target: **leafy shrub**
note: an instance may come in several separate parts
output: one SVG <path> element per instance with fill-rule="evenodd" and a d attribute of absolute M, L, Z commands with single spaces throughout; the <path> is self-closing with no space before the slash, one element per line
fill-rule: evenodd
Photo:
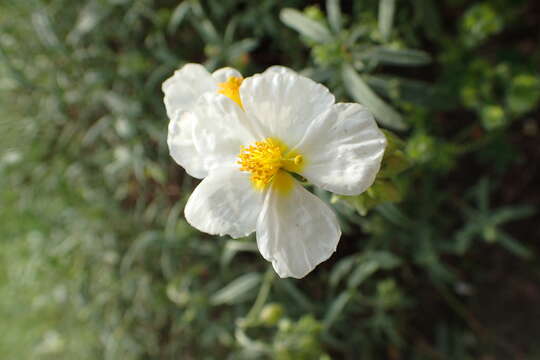
<path fill-rule="evenodd" d="M 540 53 L 534 36 L 539 21 L 534 2 L 499 0 L 477 2 L 420 0 L 409 2 L 386 0 L 306 2 L 296 1 L 187 0 L 91 0 L 84 2 L 61 0 L 4 1 L 0 6 L 0 196 L 1 200 L 0 353 L 8 359 L 212 359 L 217 358 L 334 359 L 420 359 L 535 358 L 540 350 L 534 343 L 539 289 L 535 212 L 538 205 L 538 102 L 540 95 L 537 69 Z M 230 65 L 249 75 L 276 63 L 289 66 L 327 85 L 341 101 L 358 101 L 368 107 L 388 130 L 389 145 L 379 177 L 373 187 L 358 197 L 333 197 L 320 193 L 337 210 L 345 233 L 334 256 L 303 280 L 278 279 L 258 253 L 253 239 L 212 238 L 190 228 L 182 217 L 184 204 L 195 184 L 169 157 L 166 145 L 167 122 L 159 84 L 184 62 L 203 62 L 210 69 Z"/>

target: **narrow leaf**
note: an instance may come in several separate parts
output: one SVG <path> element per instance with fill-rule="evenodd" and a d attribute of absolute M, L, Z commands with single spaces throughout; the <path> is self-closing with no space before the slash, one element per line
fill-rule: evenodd
<path fill-rule="evenodd" d="M 400 114 L 373 92 L 351 65 L 345 64 L 342 69 L 342 77 L 346 88 L 353 99 L 367 107 L 375 116 L 380 124 L 387 127 L 398 130 L 404 130 L 408 127 L 403 120 Z"/>
<path fill-rule="evenodd" d="M 225 304 L 232 304 L 237 303 L 242 301 L 246 298 L 246 294 L 252 290 L 260 283 L 261 279 L 261 275 L 258 273 L 248 273 L 237 278 L 223 288 L 216 292 L 211 299 L 211 303 L 214 305 Z"/>
<path fill-rule="evenodd" d="M 378 19 L 379 30 L 382 36 L 383 41 L 386 42 L 390 35 L 392 29 L 393 21 L 395 10 L 395 0 L 380 0 L 379 4 L 379 8 Z"/>
<path fill-rule="evenodd" d="M 350 272 L 357 259 L 357 256 L 350 256 L 339 261 L 333 269 L 331 273 L 329 282 L 332 287 L 336 286 L 346 274 Z"/>
<path fill-rule="evenodd" d="M 186 16 L 190 8 L 190 2 L 186 1 L 185 2 L 181 2 L 175 9 L 172 14 L 169 21 L 167 30 L 170 34 L 174 33 L 181 24 Z"/>
<path fill-rule="evenodd" d="M 299 11 L 287 8 L 281 11 L 280 18 L 283 23 L 299 32 L 302 35 L 318 43 L 327 43 L 332 41 L 332 35 L 326 27 L 319 23 L 309 18 Z"/>
<path fill-rule="evenodd" d="M 499 208 L 491 217 L 491 221 L 496 225 L 501 224 L 507 222 L 511 220 L 516 220 L 529 217 L 533 215 L 536 211 L 535 207 L 529 206 L 514 206 L 512 207 L 507 207 Z"/>
<path fill-rule="evenodd" d="M 49 48 L 57 48 L 60 46 L 60 42 L 56 34 L 50 19 L 48 15 L 43 10 L 39 11 L 39 10 L 32 14 L 31 19 L 31 23 L 34 27 L 35 32 L 37 35 L 38 39 L 40 39 L 43 45 Z"/>
<path fill-rule="evenodd" d="M 348 288 L 354 288 L 358 287 L 361 283 L 373 274 L 379 269 L 379 264 L 375 261 L 366 261 L 360 264 L 355 270 L 350 277 L 348 283 Z"/>
<path fill-rule="evenodd" d="M 235 255 L 240 252 L 257 252 L 257 246 L 253 242 L 249 242 L 234 240 L 229 240 L 226 244 L 221 258 L 221 262 L 222 266 L 228 265 Z"/>
<path fill-rule="evenodd" d="M 303 294 L 300 290 L 298 290 L 292 281 L 288 279 L 283 279 L 275 283 L 279 288 L 283 290 L 301 306 L 309 311 L 313 311 L 314 307 L 313 303 L 311 303 L 310 299 Z"/>
<path fill-rule="evenodd" d="M 336 33 L 340 32 L 342 27 L 342 23 L 341 12 L 339 4 L 339 0 L 327 0 L 326 4 L 326 8 L 328 16 L 328 21 L 332 30 Z"/>
<path fill-rule="evenodd" d="M 423 51 L 411 49 L 392 49 L 384 47 L 376 47 L 362 56 L 364 57 L 375 60 L 380 63 L 392 65 L 411 66 L 419 66 L 428 64 L 431 62 L 431 58 L 429 54 Z"/>
<path fill-rule="evenodd" d="M 393 204 L 389 203 L 384 203 L 377 206 L 378 212 L 385 218 L 396 225 L 402 227 L 409 227 L 413 225 L 411 219 L 406 216 L 398 207 Z"/>
<path fill-rule="evenodd" d="M 421 81 L 391 76 L 365 75 L 363 78 L 372 89 L 383 96 L 390 98 L 400 99 L 401 101 L 410 102 L 417 105 L 439 109 L 446 109 L 455 104 L 454 97 L 448 95 L 439 88 L 429 83 Z"/>
<path fill-rule="evenodd" d="M 525 246 L 509 235 L 501 231 L 499 231 L 497 235 L 497 242 L 504 247 L 509 251 L 518 256 L 524 258 L 529 258 L 533 257 L 533 252 Z"/>
<path fill-rule="evenodd" d="M 328 310 L 326 314 L 323 322 L 326 329 L 330 328 L 333 323 L 337 320 L 342 313 L 345 307 L 349 301 L 351 297 L 351 293 L 347 291 L 342 293 L 333 301 Z"/>
<path fill-rule="evenodd" d="M 380 268 L 389 270 L 401 265 L 401 260 L 395 255 L 387 251 L 370 251 L 363 254 L 361 258 L 361 262 L 368 261 L 372 261 L 377 263 Z"/>
<path fill-rule="evenodd" d="M 251 51 L 257 47 L 258 43 L 257 39 L 250 38 L 246 38 L 235 43 L 230 46 L 227 53 L 230 61 L 233 62 L 239 57 Z"/>
<path fill-rule="evenodd" d="M 218 33 L 214 26 L 208 17 L 205 13 L 202 7 L 199 2 L 190 2 L 191 6 L 194 16 L 188 17 L 192 24 L 199 33 L 204 40 L 206 44 L 221 44 L 221 38 Z"/>

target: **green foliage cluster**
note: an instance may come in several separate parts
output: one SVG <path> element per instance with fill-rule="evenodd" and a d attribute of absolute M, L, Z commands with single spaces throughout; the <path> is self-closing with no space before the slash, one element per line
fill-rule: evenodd
<path fill-rule="evenodd" d="M 538 322 L 529 325 L 540 298 L 536 210 L 540 201 L 538 162 L 540 99 L 538 28 L 540 20 L 533 1 L 493 0 L 470 2 L 461 0 L 263 1 L 223 0 L 5 0 L 0 3 L 0 195 L 0 358 L 5 359 L 428 359 L 533 359 L 540 355 Z M 203 62 L 208 69 L 232 65 L 248 75 L 276 64 L 287 65 L 328 86 L 340 101 L 357 101 L 370 108 L 390 141 L 377 181 L 367 192 L 353 198 L 317 193 L 338 211 L 344 233 L 336 254 L 303 280 L 279 279 L 258 252 L 253 238 L 236 239 L 210 237 L 191 228 L 182 217 L 184 205 L 195 184 L 169 156 L 166 143 L 167 121 L 159 85 L 185 62 Z M 499 297 L 498 304 L 514 304 L 518 309 L 485 306 Z M 523 288 L 530 289 L 516 302 L 511 302 Z M 499 324 L 509 323 L 515 339 Z M 520 323 L 518 311 L 527 313 Z"/>

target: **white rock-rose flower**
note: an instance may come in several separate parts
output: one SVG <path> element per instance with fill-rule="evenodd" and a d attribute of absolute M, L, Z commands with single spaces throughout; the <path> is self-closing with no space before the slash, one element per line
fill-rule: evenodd
<path fill-rule="evenodd" d="M 162 85 L 162 90 L 164 94 L 164 102 L 168 116 L 170 120 L 168 130 L 168 142 L 170 154 L 177 163 L 186 169 L 189 175 L 199 178 L 207 177 L 208 173 L 202 166 L 202 161 L 194 145 L 192 137 L 192 122 L 181 120 L 182 113 L 191 110 L 202 95 L 209 93 L 217 93 L 227 97 L 241 106 L 239 88 L 243 80 L 241 73 L 235 69 L 228 67 L 221 68 L 210 74 L 202 64 L 188 63 L 175 72 L 172 76 L 164 81 Z M 295 71 L 288 68 L 280 66 L 272 66 L 264 72 L 286 73 Z"/>
<path fill-rule="evenodd" d="M 162 87 L 167 114 L 170 119 L 168 133 L 168 143 L 171 156 L 191 175 L 199 178 L 207 176 L 207 172 L 200 166 L 201 162 L 192 140 L 192 122 L 178 121 L 184 111 L 191 111 L 201 96 L 208 93 L 217 93 L 226 96 L 234 101 L 240 102 L 238 95 L 238 89 L 243 80 L 242 76 L 237 70 L 227 67 L 219 69 L 212 73 L 208 72 L 205 67 L 199 64 L 189 63 L 178 70 L 169 78 L 163 82 Z"/>
<path fill-rule="evenodd" d="M 337 103 L 327 88 L 289 70 L 278 68 L 243 80 L 237 95 L 240 101 L 231 101 L 228 97 L 213 93 L 204 94 L 191 111 L 182 113 L 177 122 L 191 124 L 192 140 L 197 151 L 201 172 L 207 174 L 191 195 L 185 209 L 185 217 L 192 226 L 206 233 L 242 237 L 256 231 L 258 248 L 265 259 L 271 262 L 280 277 L 302 278 L 322 262 L 329 258 L 336 249 L 341 233 L 337 217 L 325 203 L 303 187 L 291 174 L 298 174 L 317 186 L 337 194 L 354 195 L 362 193 L 373 183 L 380 166 L 387 140 L 377 126 L 370 112 L 360 105 L 351 103 Z M 178 154 L 182 165 L 191 154 L 187 152 Z"/>

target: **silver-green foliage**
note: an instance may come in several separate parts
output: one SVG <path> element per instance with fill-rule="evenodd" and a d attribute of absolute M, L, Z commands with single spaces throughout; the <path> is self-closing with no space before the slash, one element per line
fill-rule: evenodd
<path fill-rule="evenodd" d="M 534 208 L 519 205 L 487 206 L 501 188 L 501 179 L 470 181 L 454 185 L 444 181 L 448 173 L 466 174 L 472 170 L 459 167 L 463 154 L 489 155 L 488 145 L 502 141 L 512 121 L 534 110 L 539 96 L 534 70 L 502 64 L 491 70 L 485 63 L 462 70 L 462 62 L 470 57 L 469 49 L 503 28 L 489 5 L 474 6 L 460 23 L 462 34 L 472 30 L 474 42 L 436 37 L 442 32 L 436 2 L 418 0 L 413 2 L 368 0 L 349 3 L 350 11 L 338 0 L 326 0 L 324 12 L 299 0 L 226 1 L 110 0 L 10 0 L 0 3 L 0 293 L 0 357 L 8 359 L 331 359 L 378 359 L 399 354 L 412 359 L 441 358 L 472 359 L 485 348 L 507 351 L 491 334 L 479 331 L 464 305 L 468 293 L 456 291 L 483 270 L 470 254 L 481 245 L 506 250 L 520 260 L 536 261 L 534 250 L 513 236 L 506 224 L 534 215 Z M 370 108 L 381 125 L 399 133 L 387 133 L 389 144 L 380 174 L 373 187 L 359 197 L 322 197 L 333 202 L 345 234 L 335 255 L 304 280 L 278 279 L 267 262 L 259 255 L 253 237 L 235 240 L 207 236 L 192 229 L 182 218 L 184 204 L 195 184 L 169 157 L 166 145 L 167 122 L 159 84 L 184 62 L 202 61 L 210 70 L 222 65 L 235 66 L 247 75 L 262 70 L 268 65 L 282 63 L 325 83 L 341 101 L 357 101 Z M 479 115 L 470 126 L 450 136 L 435 120 L 441 111 L 461 105 Z M 426 76 L 402 75 L 399 71 L 426 70 L 434 57 L 422 48 L 421 31 L 439 40 L 443 85 Z M 498 79 L 511 79 L 499 104 L 495 90 Z M 422 321 L 425 309 L 450 310 L 452 315 L 436 313 L 426 324 Z M 490 134 L 479 140 L 472 137 L 482 125 Z M 504 171 L 507 162 L 493 162 Z M 473 20 L 479 18 L 483 25 L 476 29 Z"/>

